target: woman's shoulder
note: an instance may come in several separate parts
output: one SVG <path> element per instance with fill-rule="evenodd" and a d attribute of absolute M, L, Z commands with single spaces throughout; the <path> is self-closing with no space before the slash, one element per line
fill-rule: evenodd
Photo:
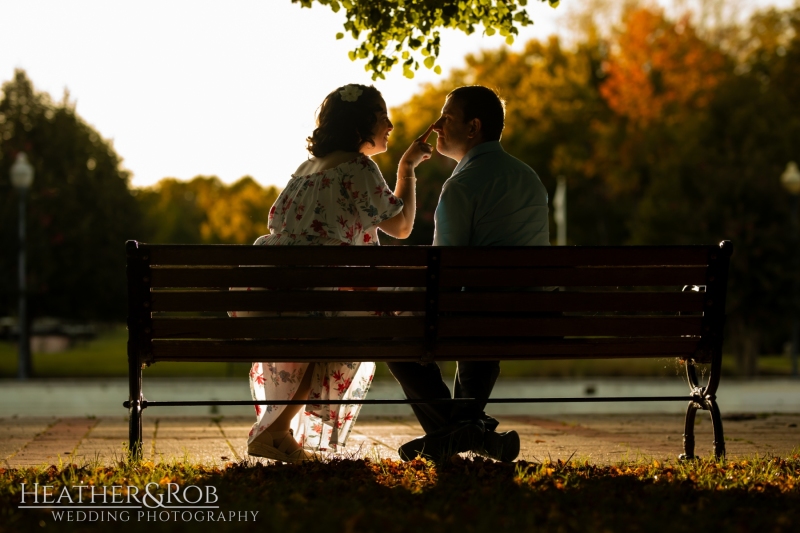
<path fill-rule="evenodd" d="M 382 178 L 382 174 L 377 164 L 369 157 L 363 154 L 359 154 L 359 156 L 348 162 L 350 169 L 353 174 L 357 174 L 375 176 Z"/>
<path fill-rule="evenodd" d="M 357 152 L 348 152 L 338 151 L 319 158 L 313 157 L 303 162 L 293 174 L 294 177 L 302 177 L 314 174 L 328 172 L 349 164 L 363 164 L 362 160 L 365 158 L 371 162 L 367 156 Z"/>

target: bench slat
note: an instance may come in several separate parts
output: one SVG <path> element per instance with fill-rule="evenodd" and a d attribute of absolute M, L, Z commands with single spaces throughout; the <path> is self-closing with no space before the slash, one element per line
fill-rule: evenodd
<path fill-rule="evenodd" d="M 427 248 L 421 247 L 388 246 L 384 247 L 368 246 L 263 246 L 239 245 L 161 245 L 141 244 L 142 253 L 148 256 L 149 265 L 300 265 L 421 266 L 427 265 Z"/>
<path fill-rule="evenodd" d="M 389 342 L 363 341 L 275 341 L 268 343 L 261 341 L 196 341 L 154 340 L 151 357 L 156 361 L 231 362 L 272 361 L 419 361 L 427 354 L 422 342 L 397 341 Z M 701 346 L 698 340 L 685 338 L 621 339 L 568 339 L 555 342 L 518 342 L 500 338 L 479 341 L 443 340 L 432 351 L 432 357 L 441 360 L 519 360 L 633 358 L 691 357 Z"/>
<path fill-rule="evenodd" d="M 701 335 L 702 329 L 702 317 L 651 317 L 643 316 L 629 317 L 625 316 L 611 317 L 580 316 L 575 317 L 541 318 L 520 318 L 440 317 L 438 334 L 439 338 L 454 337 L 485 337 L 489 336 L 506 337 L 564 336 L 623 336 L 627 337 Z"/>
<path fill-rule="evenodd" d="M 535 246 L 519 248 L 492 247 L 485 253 L 476 253 L 475 248 L 463 247 L 441 247 L 441 263 L 443 267 L 501 267 L 509 265 L 528 266 L 602 266 L 707 265 L 712 255 L 721 253 L 717 246 L 697 245 L 699 246 L 644 246 L 626 247 L 622 246 L 540 247 Z"/>
<path fill-rule="evenodd" d="M 439 310 L 443 312 L 553 312 L 557 311 L 574 312 L 648 311 L 675 312 L 696 312 L 704 310 L 705 293 L 687 291 L 685 292 L 535 292 L 521 293 L 495 292 L 491 293 L 471 292 L 442 293 L 440 297 Z"/>
<path fill-rule="evenodd" d="M 425 293 L 414 291 L 256 291 L 167 291 L 150 293 L 152 310 L 157 312 L 206 311 L 284 311 L 289 312 L 312 311 L 371 311 L 382 310 L 405 311 L 425 311 Z M 579 312 L 605 311 L 695 312 L 704 310 L 705 293 L 687 292 L 502 292 L 493 293 L 471 292 L 445 292 L 440 295 L 439 310 L 443 312 L 543 312 L 556 311 Z"/>
<path fill-rule="evenodd" d="M 245 338 L 277 339 L 284 338 L 371 338 L 383 337 L 389 340 L 393 337 L 422 337 L 424 333 L 424 319 L 415 317 L 349 317 L 323 318 L 266 317 L 262 318 L 156 318 L 152 320 L 152 338 L 240 339 Z"/>
<path fill-rule="evenodd" d="M 424 310 L 425 293 L 421 292 L 403 291 L 294 291 L 290 292 L 268 291 L 168 291 L 151 293 L 151 307 L 153 311 L 177 312 L 184 311 L 307 311 L 321 310 L 334 311 Z"/>
<path fill-rule="evenodd" d="M 372 268 L 324 267 L 320 268 L 298 267 L 231 267 L 226 268 L 157 268 L 151 270 L 151 287 L 257 287 L 290 288 L 343 286 L 364 287 L 424 287 L 426 283 L 426 273 L 424 268 Z"/>
<path fill-rule="evenodd" d="M 706 266 L 682 267 L 600 267 L 578 268 L 571 267 L 559 268 L 442 268 L 442 286 L 464 286 L 479 287 L 488 286 L 507 287 L 536 285 L 543 286 L 667 286 L 702 285 L 707 282 L 708 271 Z"/>
<path fill-rule="evenodd" d="M 424 319 L 416 317 L 346 317 L 324 318 L 265 317 L 261 318 L 156 318 L 152 320 L 152 338 L 240 339 L 347 338 L 385 338 L 387 342 L 393 338 L 423 337 L 425 330 Z M 492 337 L 579 336 L 618 336 L 631 337 L 701 335 L 702 317 L 649 317 L 645 316 L 581 317 L 524 318 L 441 317 L 439 321 L 438 337 Z"/>
<path fill-rule="evenodd" d="M 143 243 L 138 246 L 150 265 L 273 265 L 356 265 L 425 266 L 427 261 L 427 247 L 411 246 L 349 247 L 217 245 L 156 245 Z M 529 266 L 604 266 L 707 265 L 711 259 L 720 253 L 720 248 L 712 245 L 692 246 L 626 246 L 615 247 L 593 246 L 569 247 L 491 247 L 491 253 L 477 253 L 474 247 L 442 247 L 442 266 L 503 266 L 511 264 Z"/>
<path fill-rule="evenodd" d="M 426 283 L 424 268 L 418 268 L 278 267 L 229 267 L 225 268 L 155 268 L 151 270 L 151 287 L 253 287 L 296 288 L 316 286 L 397 287 L 424 287 Z M 467 286 L 480 287 L 487 286 L 508 287 L 529 285 L 533 282 L 541 286 L 665 286 L 702 285 L 707 282 L 708 269 L 704 266 L 689 267 L 662 267 L 514 268 L 445 268 L 442 272 L 441 286 Z"/>

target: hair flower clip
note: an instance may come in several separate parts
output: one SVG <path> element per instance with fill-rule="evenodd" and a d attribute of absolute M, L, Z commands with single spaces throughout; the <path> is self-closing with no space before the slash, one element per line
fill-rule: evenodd
<path fill-rule="evenodd" d="M 363 91 L 353 84 L 348 84 L 341 90 L 339 92 L 343 101 L 351 102 L 355 102 L 358 98 L 363 92 Z"/>

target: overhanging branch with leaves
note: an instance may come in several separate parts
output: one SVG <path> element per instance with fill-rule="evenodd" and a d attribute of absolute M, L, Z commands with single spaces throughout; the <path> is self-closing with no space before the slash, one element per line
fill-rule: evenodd
<path fill-rule="evenodd" d="M 520 28 L 533 23 L 526 10 L 527 0 L 291 0 L 302 7 L 311 8 L 315 2 L 327 6 L 336 13 L 343 9 L 346 17 L 344 31 L 336 34 L 336 39 L 342 39 L 347 32 L 360 43 L 348 54 L 351 60 L 366 60 L 365 70 L 372 73 L 373 80 L 385 78 L 385 74 L 398 64 L 402 66 L 404 76 L 412 78 L 421 65 L 440 73 L 442 68 L 436 63 L 440 50 L 440 28 L 458 29 L 469 35 L 476 31 L 476 26 L 482 25 L 484 34 L 490 36 L 498 33 L 506 38 L 507 44 L 512 44 Z M 560 0 L 543 0 L 556 7 Z"/>

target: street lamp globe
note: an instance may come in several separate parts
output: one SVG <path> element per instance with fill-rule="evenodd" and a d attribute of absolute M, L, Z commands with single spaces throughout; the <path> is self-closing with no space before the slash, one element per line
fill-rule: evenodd
<path fill-rule="evenodd" d="M 800 194 L 800 172 L 797 165 L 793 160 L 787 164 L 787 166 L 781 177 L 781 181 L 785 189 L 792 194 L 796 195 Z"/>
<path fill-rule="evenodd" d="M 32 184 L 34 177 L 34 168 L 28 161 L 26 154 L 20 151 L 17 156 L 15 162 L 11 167 L 10 172 L 12 185 L 18 189 L 24 190 L 29 188 Z"/>

